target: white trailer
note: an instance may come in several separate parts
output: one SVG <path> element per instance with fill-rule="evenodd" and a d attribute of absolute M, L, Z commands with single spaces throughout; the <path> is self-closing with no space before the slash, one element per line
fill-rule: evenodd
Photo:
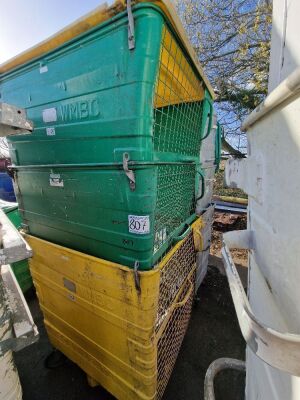
<path fill-rule="evenodd" d="M 243 160 L 231 160 L 226 167 L 226 180 L 229 186 L 242 188 L 249 197 L 247 230 L 225 233 L 222 253 L 226 271 L 241 330 L 247 344 L 246 355 L 246 400 L 300 400 L 300 232 L 300 103 L 300 49 L 299 45 L 300 31 L 299 23 L 300 5 L 299 0 L 274 0 L 269 92 L 264 102 L 253 111 L 244 123 L 243 128 L 247 132 L 248 142 L 248 158 Z M 230 248 L 243 248 L 249 250 L 248 294 L 246 296 L 230 254 Z M 221 368 L 216 362 L 209 371 L 206 383 L 207 399 L 213 399 L 213 390 L 211 383 L 214 373 Z"/>

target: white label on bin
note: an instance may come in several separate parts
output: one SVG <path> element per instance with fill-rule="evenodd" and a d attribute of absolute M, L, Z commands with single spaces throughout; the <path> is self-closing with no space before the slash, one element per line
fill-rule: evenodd
<path fill-rule="evenodd" d="M 48 72 L 48 68 L 45 64 L 45 66 L 41 66 L 40 69 L 40 74 L 42 74 Z"/>
<path fill-rule="evenodd" d="M 49 178 L 50 184 L 50 186 L 57 187 L 64 187 L 64 183 L 63 178 L 62 180 L 60 174 L 50 174 L 50 180 Z"/>
<path fill-rule="evenodd" d="M 47 136 L 55 136 L 55 128 L 53 127 L 48 127 L 50 128 L 46 128 L 46 132 Z"/>
<path fill-rule="evenodd" d="M 150 233 L 150 221 L 149 216 L 144 216 L 128 215 L 128 219 L 129 231 L 131 233 L 142 234 L 146 234 Z"/>
<path fill-rule="evenodd" d="M 43 121 L 47 123 L 49 122 L 53 122 L 57 121 L 57 113 L 56 108 L 51 108 L 47 109 L 44 109 L 42 112 Z"/>

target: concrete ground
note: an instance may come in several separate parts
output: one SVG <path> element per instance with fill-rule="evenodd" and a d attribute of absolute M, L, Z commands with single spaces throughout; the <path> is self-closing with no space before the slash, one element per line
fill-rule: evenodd
<path fill-rule="evenodd" d="M 245 352 L 245 344 L 241 335 L 226 278 L 214 267 L 210 267 L 208 274 L 198 292 L 199 299 L 193 310 L 191 321 L 172 375 L 164 395 L 164 400 L 202 400 L 205 373 L 210 363 L 218 357 L 231 357 L 243 359 Z M 40 333 L 40 341 L 14 355 L 23 387 L 23 400 L 106 400 L 114 398 L 101 387 L 92 388 L 88 386 L 85 374 L 74 364 L 68 360 L 61 366 L 56 369 L 48 370 L 44 365 L 45 358 L 52 350 L 43 325 L 43 319 L 35 296 L 30 296 L 29 304 Z M 215 382 L 216 400 L 242 400 L 244 396 L 244 374 L 231 371 L 223 371 L 217 378 Z"/>

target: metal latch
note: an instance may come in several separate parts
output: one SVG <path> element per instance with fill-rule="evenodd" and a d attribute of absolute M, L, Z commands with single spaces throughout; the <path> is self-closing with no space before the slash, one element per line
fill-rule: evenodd
<path fill-rule="evenodd" d="M 247 230 L 243 231 L 234 231 L 228 232 L 223 235 L 223 239 L 222 256 L 229 285 L 240 327 L 244 338 L 252 352 L 262 360 L 271 366 L 296 376 L 300 377 L 300 335 L 284 332 L 280 332 L 268 326 L 257 318 L 257 316 L 253 313 L 230 252 L 229 248 L 236 248 L 251 249 L 255 248 L 255 236 L 253 231 Z"/>
<path fill-rule="evenodd" d="M 131 0 L 127 0 L 126 3 L 127 7 L 128 21 L 128 46 L 130 50 L 133 50 L 135 47 L 135 32 L 134 19 L 132 11 L 132 4 Z"/>
<path fill-rule="evenodd" d="M 128 164 L 128 162 L 130 158 L 128 153 L 124 153 L 123 156 L 123 168 L 125 173 L 129 180 L 130 188 L 133 192 L 135 189 L 136 185 L 135 180 L 135 176 L 133 171 L 129 169 Z"/>

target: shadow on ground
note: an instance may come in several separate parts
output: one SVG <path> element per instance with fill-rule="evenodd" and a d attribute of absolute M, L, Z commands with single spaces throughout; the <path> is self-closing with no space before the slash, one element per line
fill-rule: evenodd
<path fill-rule="evenodd" d="M 194 307 L 188 330 L 185 338 L 174 370 L 164 396 L 163 400 L 202 400 L 205 373 L 210 363 L 218 357 L 231 357 L 243 359 L 245 352 L 245 344 L 241 335 L 226 278 L 215 267 L 210 267 L 207 275 L 198 292 L 198 301 Z M 43 362 L 52 349 L 47 337 L 36 297 L 32 295 L 28 302 L 40 333 L 40 341 L 14 355 L 23 387 L 23 400 L 110 400 L 114 398 L 100 387 L 92 388 L 88 386 L 85 374 L 74 364 L 68 360 L 64 365 L 53 370 L 46 369 Z M 244 390 L 245 380 L 243 374 L 230 371 L 225 371 L 218 376 L 215 382 L 216 400 L 242 400 L 244 396 Z"/>

